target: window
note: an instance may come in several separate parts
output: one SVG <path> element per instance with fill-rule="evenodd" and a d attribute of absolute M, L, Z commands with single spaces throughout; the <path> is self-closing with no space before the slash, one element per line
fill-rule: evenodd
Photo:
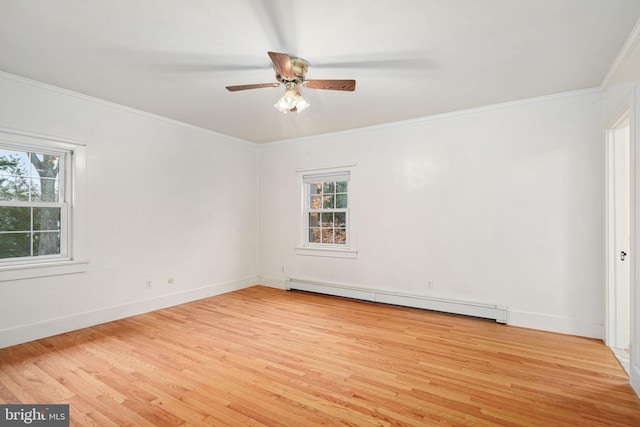
<path fill-rule="evenodd" d="M 68 266 L 79 262 L 84 248 L 79 235 L 84 213 L 82 209 L 84 170 L 84 147 L 74 142 L 0 129 L 0 280 L 7 280 L 70 272 L 79 272 L 78 268 Z M 20 270 L 38 267 L 38 272 L 25 273 Z M 67 267 L 61 270 L 48 267 Z"/>
<path fill-rule="evenodd" d="M 68 205 L 65 198 L 64 173 L 66 166 L 66 153 L 19 151 L 0 146 L 0 260 L 17 260 L 28 258 L 67 256 L 66 243 Z"/>
<path fill-rule="evenodd" d="M 298 253 L 304 255 L 347 257 L 356 258 L 355 243 L 355 170 L 354 165 L 349 166 L 306 170 L 298 171 L 298 179 L 302 204 L 299 245 L 297 249 Z"/>
<path fill-rule="evenodd" d="M 309 196 L 305 208 L 308 227 L 308 244 L 347 245 L 348 190 L 349 174 L 336 176 L 309 176 L 304 179 L 306 192 Z"/>

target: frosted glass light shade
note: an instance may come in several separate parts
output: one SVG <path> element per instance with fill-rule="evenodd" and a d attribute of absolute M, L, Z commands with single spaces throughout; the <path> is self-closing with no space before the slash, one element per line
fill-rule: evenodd
<path fill-rule="evenodd" d="M 287 84 L 287 88 L 283 97 L 278 100 L 274 107 L 285 114 L 291 111 L 299 112 L 307 108 L 309 105 L 300 94 L 295 84 L 291 83 L 292 84 Z"/>

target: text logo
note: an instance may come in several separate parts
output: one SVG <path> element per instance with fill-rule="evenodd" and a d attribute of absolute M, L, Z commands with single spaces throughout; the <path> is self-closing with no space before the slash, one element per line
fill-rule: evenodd
<path fill-rule="evenodd" d="M 18 404 L 4 404 L 0 406 L 0 427 L 8 426 L 25 426 L 48 427 L 69 427 L 69 405 L 61 404 L 36 404 L 32 405 Z"/>

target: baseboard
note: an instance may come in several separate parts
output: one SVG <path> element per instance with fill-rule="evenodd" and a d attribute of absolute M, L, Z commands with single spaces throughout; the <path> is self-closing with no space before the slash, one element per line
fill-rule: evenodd
<path fill-rule="evenodd" d="M 602 322 L 597 321 L 558 316 L 539 313 L 534 313 L 515 310 L 509 310 L 507 324 L 517 326 L 540 330 L 590 338 L 603 339 L 604 335 L 603 329 L 604 327 Z"/>
<path fill-rule="evenodd" d="M 96 325 L 194 301 L 246 288 L 258 284 L 258 277 L 242 280 L 220 283 L 176 293 L 164 295 L 153 298 L 137 301 L 126 304 L 39 322 L 8 329 L 0 330 L 0 348 L 7 347 Z"/>

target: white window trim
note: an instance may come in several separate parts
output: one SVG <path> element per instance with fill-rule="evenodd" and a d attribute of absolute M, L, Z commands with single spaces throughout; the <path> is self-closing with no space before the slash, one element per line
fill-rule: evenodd
<path fill-rule="evenodd" d="M 356 259 L 358 254 L 357 245 L 357 190 L 356 167 L 355 163 L 323 167 L 306 168 L 296 170 L 297 204 L 297 243 L 295 249 L 297 255 Z M 320 176 L 325 175 L 340 174 L 341 173 L 349 173 L 349 188 L 348 193 L 349 207 L 347 223 L 347 244 L 345 247 L 327 246 L 306 243 L 308 232 L 305 216 L 306 191 L 305 190 L 304 176 L 312 175 L 316 175 Z"/>
<path fill-rule="evenodd" d="M 57 258 L 23 259 L 3 263 L 0 267 L 0 282 L 5 281 L 78 273 L 86 271 L 88 262 L 86 255 L 86 146 L 80 142 L 68 139 L 26 132 L 0 127 L 0 140 L 3 145 L 20 150 L 62 150 L 71 153 L 66 166 L 66 179 L 69 183 L 67 189 L 68 193 L 68 239 L 66 256 Z"/>

